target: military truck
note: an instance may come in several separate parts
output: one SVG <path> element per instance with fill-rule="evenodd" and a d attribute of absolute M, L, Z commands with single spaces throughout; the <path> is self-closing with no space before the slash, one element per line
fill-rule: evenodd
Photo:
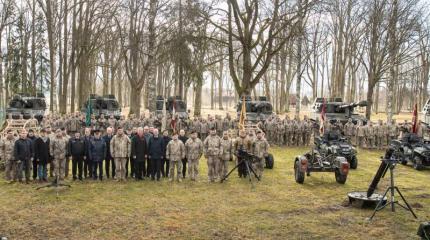
<path fill-rule="evenodd" d="M 163 96 L 157 96 L 156 103 L 156 117 L 160 119 L 163 117 L 163 106 L 165 101 L 166 113 L 172 115 L 174 111 L 175 113 L 179 118 L 183 119 L 187 119 L 188 117 L 187 105 L 185 101 L 179 96 L 173 97 L 169 97 L 165 100 Z"/>
<path fill-rule="evenodd" d="M 12 119 L 19 119 L 22 114 L 24 119 L 28 119 L 32 116 L 41 121 L 45 115 L 46 111 L 46 104 L 45 97 L 43 93 L 38 93 L 35 95 L 21 93 L 15 95 L 9 102 L 8 108 L 6 109 L 6 113 L 8 116 L 12 116 Z"/>
<path fill-rule="evenodd" d="M 92 114 L 97 118 L 98 118 L 103 114 L 105 118 L 109 118 L 112 114 L 118 121 L 120 119 L 122 111 L 118 101 L 116 99 L 114 95 L 111 95 L 99 96 L 95 94 L 91 94 L 89 98 L 89 100 L 85 101 L 85 102 L 81 109 L 81 112 L 86 113 L 88 105 L 88 102 L 90 102 L 92 110 Z"/>
<path fill-rule="evenodd" d="M 252 99 L 250 96 L 246 96 L 245 99 L 246 117 L 246 121 L 250 123 L 256 123 L 260 121 L 264 121 L 273 115 L 273 107 L 271 103 L 266 99 L 268 98 L 264 96 L 260 96 L 256 99 Z M 237 115 L 239 119 L 240 115 L 242 108 L 242 99 L 240 99 L 237 105 Z"/>
<path fill-rule="evenodd" d="M 350 117 L 355 125 L 358 121 L 362 121 L 364 125 L 368 122 L 364 115 L 355 114 L 354 109 L 358 107 L 363 107 L 367 106 L 367 101 L 362 101 L 354 103 L 347 103 L 342 100 L 342 98 L 316 98 L 312 107 L 311 119 L 315 120 L 319 120 L 324 104 L 325 106 L 325 115 L 326 119 L 333 123 L 339 120 L 343 125 L 347 122 Z"/>

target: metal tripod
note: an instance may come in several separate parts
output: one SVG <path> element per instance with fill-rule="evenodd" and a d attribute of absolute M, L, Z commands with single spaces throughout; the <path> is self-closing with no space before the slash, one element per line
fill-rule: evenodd
<path fill-rule="evenodd" d="M 251 174 L 252 173 L 258 181 L 260 181 L 260 177 L 258 176 L 250 163 L 248 159 L 242 158 L 234 168 L 226 175 L 221 179 L 221 183 L 229 177 L 234 171 L 235 170 L 241 166 L 241 164 L 243 164 L 247 167 L 245 168 L 248 178 L 249 178 L 249 182 L 253 185 Z"/>
<path fill-rule="evenodd" d="M 391 208 L 391 212 L 395 212 L 395 206 L 396 204 L 403 208 L 407 210 L 416 218 L 418 218 L 417 217 L 413 210 L 402 194 L 397 186 L 395 186 L 394 181 L 394 169 L 396 165 L 396 164 L 389 160 L 383 160 L 388 162 L 389 166 L 388 167 L 390 171 L 390 185 L 387 189 L 379 202 L 374 210 L 372 216 L 368 220 L 372 220 L 376 213 L 377 212 L 383 209 L 390 204 Z M 395 192 L 397 192 L 400 196 L 406 206 L 402 205 L 399 201 L 395 200 Z M 387 195 L 389 191 L 390 193 L 390 198 L 384 205 L 384 200 Z"/>

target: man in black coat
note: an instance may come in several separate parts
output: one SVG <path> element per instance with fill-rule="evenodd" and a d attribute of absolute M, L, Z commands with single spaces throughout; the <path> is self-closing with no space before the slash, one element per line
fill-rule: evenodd
<path fill-rule="evenodd" d="M 169 174 L 170 162 L 167 158 L 166 160 L 166 148 L 167 144 L 171 141 L 171 138 L 169 136 L 169 132 L 168 130 L 164 130 L 162 140 L 163 138 L 163 157 L 161 163 L 161 173 L 163 177 L 167 178 Z"/>
<path fill-rule="evenodd" d="M 145 162 L 147 158 L 148 154 L 146 138 L 145 139 L 143 128 L 139 127 L 137 131 L 137 135 L 132 138 L 131 153 L 132 158 L 133 158 L 135 169 L 135 176 L 136 180 L 143 180 L 145 176 Z"/>
<path fill-rule="evenodd" d="M 180 139 L 183 143 L 185 146 L 185 144 L 188 139 L 185 134 L 185 130 L 183 129 L 181 129 L 179 133 L 179 141 Z M 187 168 L 187 159 L 185 158 L 183 159 L 182 160 L 182 171 L 183 179 L 185 179 Z"/>
<path fill-rule="evenodd" d="M 97 177 L 101 182 L 103 179 L 103 160 L 105 159 L 106 155 L 106 145 L 104 141 L 101 137 L 101 135 L 100 130 L 95 130 L 94 133 L 94 137 L 91 142 L 89 153 L 91 162 L 92 162 L 93 178 L 95 180 L 97 180 Z M 99 171 L 98 177 L 97 174 L 97 168 Z"/>
<path fill-rule="evenodd" d="M 50 140 L 46 133 L 46 129 L 42 129 L 40 133 L 40 137 L 38 138 L 34 141 L 34 158 L 33 162 L 36 162 L 36 169 L 39 180 L 39 182 L 45 181 L 46 183 L 47 179 L 47 164 L 51 157 L 49 152 L 50 146 Z"/>
<path fill-rule="evenodd" d="M 16 176 L 21 183 L 22 181 L 22 172 L 24 167 L 24 165 L 26 170 L 25 175 L 27 185 L 28 184 L 30 180 L 30 173 L 29 169 L 31 168 L 31 162 L 33 159 L 33 145 L 31 141 L 27 137 L 27 132 L 28 131 L 24 130 L 20 133 L 20 138 L 15 142 L 14 149 L 14 160 L 17 164 L 15 178 Z"/>
<path fill-rule="evenodd" d="M 149 127 L 147 126 L 146 125 L 143 129 L 143 134 L 147 144 L 149 143 L 150 138 L 152 138 L 152 133 Z M 146 177 L 150 177 L 150 175 L 152 171 L 152 167 L 151 163 L 149 159 L 144 160 L 146 161 L 144 172 L 144 173 Z"/>
<path fill-rule="evenodd" d="M 89 154 L 89 148 L 93 137 L 91 134 L 91 128 L 85 128 L 84 135 L 84 137 L 83 138 L 86 144 L 85 154 L 86 158 L 84 160 L 83 173 L 84 171 L 84 177 L 87 178 L 87 177 L 92 178 L 92 172 L 93 174 L 92 167 L 92 163 Z"/>
<path fill-rule="evenodd" d="M 105 169 L 107 178 L 110 178 L 110 166 L 112 170 L 112 178 L 115 178 L 115 172 L 116 168 L 115 167 L 115 163 L 113 157 L 111 156 L 110 149 L 110 142 L 113 136 L 112 131 L 113 133 L 113 129 L 110 127 L 109 126 L 106 130 L 106 135 L 102 137 L 106 145 L 106 150 Z"/>
<path fill-rule="evenodd" d="M 34 144 L 37 138 L 35 135 L 33 130 L 31 128 L 28 132 L 27 137 L 32 143 L 33 145 L 33 150 L 34 148 Z M 38 164 L 34 158 L 33 158 L 32 162 L 33 170 L 33 174 L 32 176 L 34 181 L 35 179 L 36 181 L 38 173 L 37 175 Z M 24 170 L 27 171 L 26 166 L 24 166 Z M 30 169 L 27 170 L 30 171 Z"/>
<path fill-rule="evenodd" d="M 156 176 L 158 182 L 160 180 L 161 170 L 161 166 L 165 153 L 165 148 L 163 139 L 159 134 L 158 129 L 154 129 L 153 132 L 153 137 L 149 139 L 148 147 L 149 157 L 148 157 L 151 163 L 152 169 L 151 175 L 151 179 L 154 180 Z"/>
<path fill-rule="evenodd" d="M 73 137 L 69 140 L 68 147 L 68 151 L 72 158 L 72 170 L 73 180 L 74 180 L 78 179 L 82 181 L 83 165 L 84 160 L 86 160 L 87 147 L 86 142 L 81 136 L 80 132 L 75 132 Z M 77 172 L 78 170 L 78 174 L 77 176 Z"/>

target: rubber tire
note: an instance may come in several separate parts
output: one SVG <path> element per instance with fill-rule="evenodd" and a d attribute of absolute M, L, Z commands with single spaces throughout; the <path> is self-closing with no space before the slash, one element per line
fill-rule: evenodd
<path fill-rule="evenodd" d="M 408 160 L 407 160 L 403 157 L 402 156 L 401 164 L 405 166 L 408 164 Z"/>
<path fill-rule="evenodd" d="M 273 169 L 274 165 L 274 159 L 272 154 L 268 154 L 268 157 L 265 158 L 265 168 L 269 169 Z"/>
<path fill-rule="evenodd" d="M 357 169 L 358 165 L 358 160 L 356 156 L 354 156 L 356 155 L 352 156 L 349 162 L 350 164 L 350 168 L 353 169 Z"/>
<path fill-rule="evenodd" d="M 416 157 L 415 157 L 413 161 L 413 167 L 414 169 L 419 171 L 423 169 L 423 165 L 419 163 L 417 163 L 417 159 L 415 159 L 418 158 L 418 160 L 420 160 L 419 157 Z"/>
<path fill-rule="evenodd" d="M 335 178 L 337 183 L 341 184 L 345 184 L 345 183 L 347 179 L 347 175 L 345 175 L 341 174 L 339 169 L 336 169 L 335 172 Z"/>
<path fill-rule="evenodd" d="M 304 173 L 299 170 L 299 166 L 297 166 L 299 162 L 300 161 L 295 161 L 294 166 L 294 173 L 295 181 L 300 184 L 303 184 L 304 182 L 305 177 L 305 173 Z"/>

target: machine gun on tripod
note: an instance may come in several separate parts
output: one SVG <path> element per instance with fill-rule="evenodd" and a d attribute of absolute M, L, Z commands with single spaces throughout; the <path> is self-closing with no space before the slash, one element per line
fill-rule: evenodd
<path fill-rule="evenodd" d="M 260 178 L 256 172 L 252 165 L 253 165 L 254 162 L 259 161 L 258 157 L 246 151 L 242 148 L 240 148 L 235 154 L 238 160 L 238 164 L 225 176 L 221 179 L 221 183 L 227 179 L 236 169 L 238 169 L 240 178 L 241 176 L 248 177 L 248 178 L 251 184 L 253 184 L 252 179 L 252 177 L 251 172 L 255 178 L 260 182 Z"/>

